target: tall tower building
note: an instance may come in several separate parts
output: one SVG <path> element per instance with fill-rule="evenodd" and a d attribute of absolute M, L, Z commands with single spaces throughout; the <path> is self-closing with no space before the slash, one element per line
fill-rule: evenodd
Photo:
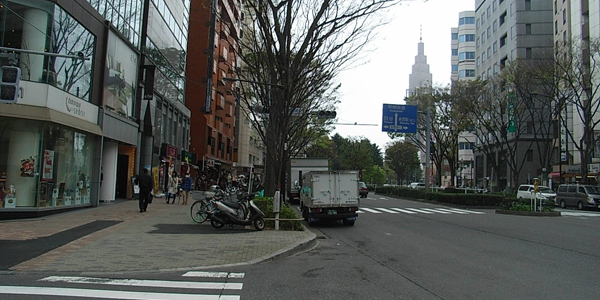
<path fill-rule="evenodd" d="M 452 81 L 465 80 L 471 80 L 475 79 L 475 53 L 476 49 L 475 40 L 476 31 L 475 24 L 475 11 L 465 11 L 459 13 L 458 27 L 451 29 L 452 38 L 451 41 L 451 48 L 452 52 L 451 61 L 452 66 L 451 77 Z M 458 137 L 459 150 L 458 155 L 458 170 L 455 185 L 463 187 L 471 187 L 475 186 L 476 179 L 474 177 L 474 145 L 475 137 L 473 133 L 466 131 L 462 131 Z"/>
<path fill-rule="evenodd" d="M 410 96 L 414 94 L 414 93 L 417 88 L 425 86 L 432 83 L 432 75 L 430 72 L 429 66 L 427 63 L 427 58 L 424 52 L 424 44 L 422 41 L 422 34 L 420 40 L 418 44 L 418 53 L 415 57 L 415 62 L 412 67 L 412 71 L 409 77 L 409 88 L 406 96 Z"/>
<path fill-rule="evenodd" d="M 509 61 L 513 61 L 518 58 L 525 59 L 532 59 L 537 53 L 546 52 L 553 48 L 553 16 L 552 1 L 535 1 L 527 0 L 523 1 L 511 0 L 494 1 L 486 0 L 476 0 L 476 9 L 475 13 L 476 21 L 476 75 L 485 80 L 505 67 Z"/>
<path fill-rule="evenodd" d="M 494 1 L 486 0 L 475 0 L 476 34 L 475 38 L 476 46 L 476 76 L 484 80 L 493 78 L 512 62 L 519 60 L 526 61 L 551 52 L 553 45 L 553 0 L 498 0 Z M 495 167 L 483 153 L 478 151 L 475 155 L 475 177 L 479 180 L 478 185 L 492 187 L 496 190 L 503 190 L 515 182 L 531 182 L 527 174 L 540 174 L 543 166 L 534 160 L 525 162 L 517 179 L 513 178 L 505 161 Z M 541 139 L 525 131 L 519 132 L 521 139 L 514 139 L 514 131 L 507 136 L 514 149 L 522 147 L 534 155 L 536 150 L 529 148 L 531 140 L 525 142 L 523 137 L 530 139 Z M 508 96 L 511 87 L 507 86 L 502 92 Z M 531 99 L 517 98 L 514 101 L 532 101 Z M 490 141 L 477 141 L 476 148 L 479 143 L 485 143 Z M 494 150 L 500 153 L 502 146 Z M 530 120 L 529 122 L 540 122 L 540 120 Z"/>

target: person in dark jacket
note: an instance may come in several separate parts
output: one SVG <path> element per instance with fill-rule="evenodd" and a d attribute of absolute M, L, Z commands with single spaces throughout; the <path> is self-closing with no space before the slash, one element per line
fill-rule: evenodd
<path fill-rule="evenodd" d="M 189 173 L 187 173 L 183 178 L 181 184 L 182 196 L 183 200 L 182 201 L 182 205 L 187 205 L 188 200 L 190 192 L 192 189 L 192 180 Z"/>
<path fill-rule="evenodd" d="M 139 200 L 139 204 L 140 212 L 145 212 L 147 209 L 149 201 L 149 197 L 153 187 L 153 182 L 152 177 L 147 173 L 149 173 L 147 168 L 144 168 L 142 172 L 135 180 L 135 184 L 138 184 L 140 189 Z"/>

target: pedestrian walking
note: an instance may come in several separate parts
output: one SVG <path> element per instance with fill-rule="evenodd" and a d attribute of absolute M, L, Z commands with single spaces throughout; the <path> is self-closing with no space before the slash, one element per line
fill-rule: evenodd
<path fill-rule="evenodd" d="M 167 204 L 169 204 L 169 201 L 172 196 L 173 202 L 171 203 L 174 203 L 178 192 L 179 184 L 179 178 L 176 171 L 173 171 L 169 177 L 168 185 L 168 189 Z"/>
<path fill-rule="evenodd" d="M 182 180 L 181 184 L 182 196 L 183 197 L 182 201 L 182 205 L 187 205 L 188 200 L 190 192 L 192 189 L 192 180 L 189 173 L 187 174 L 186 174 Z"/>
<path fill-rule="evenodd" d="M 148 168 L 144 168 L 141 175 L 137 176 L 135 180 L 135 184 L 139 185 L 140 190 L 139 199 L 139 206 L 140 212 L 145 212 L 150 202 L 150 194 L 152 190 L 153 186 L 153 182 L 152 178 L 149 174 Z"/>

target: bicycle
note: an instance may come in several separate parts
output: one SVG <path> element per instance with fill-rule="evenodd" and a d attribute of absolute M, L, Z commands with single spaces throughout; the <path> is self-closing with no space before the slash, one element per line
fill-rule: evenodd
<path fill-rule="evenodd" d="M 202 223 L 206 221 L 210 212 L 211 209 L 209 200 L 203 199 L 202 200 L 198 200 L 193 203 L 191 207 L 191 216 L 194 222 L 198 223 Z"/>
<path fill-rule="evenodd" d="M 194 222 L 198 223 L 202 223 L 206 221 L 211 213 L 212 213 L 213 207 L 211 203 L 214 199 L 218 199 L 218 200 L 222 199 L 222 194 L 220 193 L 212 197 L 208 197 L 204 196 L 204 197 L 193 202 L 190 209 L 191 216 Z M 194 196 L 197 194 L 193 194 Z"/>

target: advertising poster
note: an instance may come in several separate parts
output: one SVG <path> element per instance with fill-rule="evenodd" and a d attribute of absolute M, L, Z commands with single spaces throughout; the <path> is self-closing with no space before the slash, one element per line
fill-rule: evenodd
<path fill-rule="evenodd" d="M 53 177 L 54 152 L 55 151 L 49 150 L 44 150 L 43 167 L 42 177 L 41 180 L 46 181 L 51 181 Z"/>
<path fill-rule="evenodd" d="M 152 170 L 154 185 L 154 195 L 157 195 L 159 191 L 159 168 L 157 167 L 153 167 Z"/>
<path fill-rule="evenodd" d="M 35 162 L 33 158 L 27 158 L 21 160 L 21 165 L 20 169 L 21 177 L 33 177 L 34 175 L 34 166 Z"/>

